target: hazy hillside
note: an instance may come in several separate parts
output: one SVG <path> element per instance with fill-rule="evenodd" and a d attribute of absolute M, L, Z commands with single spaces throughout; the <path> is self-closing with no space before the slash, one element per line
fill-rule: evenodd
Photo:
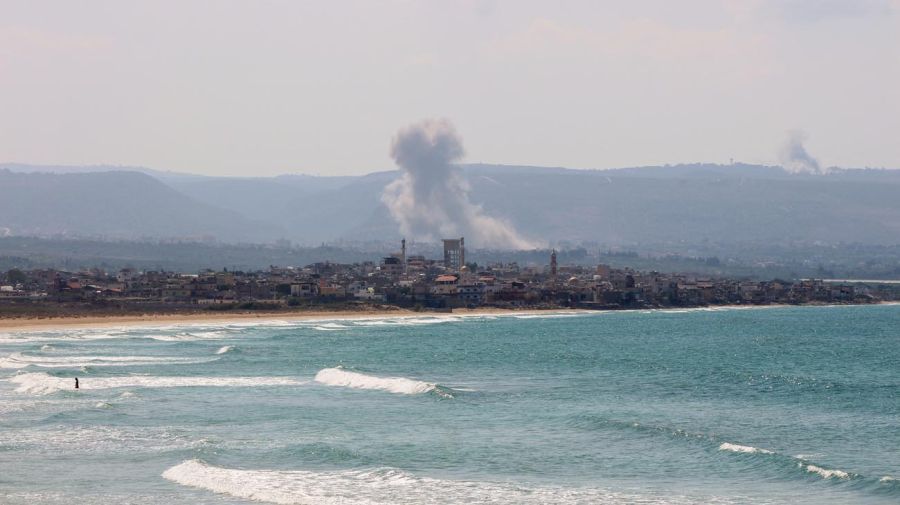
<path fill-rule="evenodd" d="M 526 236 L 547 241 L 586 240 L 612 244 L 719 241 L 732 242 L 764 241 L 855 242 L 896 245 L 900 240 L 900 175 L 891 171 L 845 171 L 826 176 L 791 175 L 773 167 L 699 165 L 596 171 L 474 165 L 466 167 L 473 201 L 482 205 L 491 214 L 507 219 Z M 380 173 L 361 178 L 347 187 L 296 200 L 293 214 L 284 221 L 291 231 L 308 230 L 316 235 L 332 230 L 332 237 L 371 239 L 400 237 L 395 224 L 380 201 L 381 190 L 396 174 Z M 299 216 L 314 216 L 315 225 L 303 226 Z"/>
<path fill-rule="evenodd" d="M 0 169 L 0 228 L 9 229 L 12 234 L 27 235 L 66 235 L 81 236 L 90 235 L 114 238 L 163 237 L 198 237 L 210 235 L 227 240 L 263 240 L 277 234 L 275 226 L 257 224 L 231 210 L 213 207 L 193 200 L 150 176 L 139 172 L 51 173 L 18 173 Z"/>
<path fill-rule="evenodd" d="M 822 176 L 789 174 L 777 167 L 697 164 L 598 171 L 559 168 L 465 165 L 473 202 L 482 205 L 487 213 L 510 221 L 524 236 L 545 241 L 593 241 L 609 245 L 723 242 L 857 242 L 873 244 L 898 244 L 900 235 L 900 171 L 868 170 L 841 170 Z M 380 200 L 384 186 L 397 177 L 397 172 L 379 172 L 357 177 L 320 177 L 291 175 L 271 178 L 222 178 L 135 169 L 131 172 L 49 174 L 0 172 L 0 188 L 7 197 L 0 201 L 0 227 L 10 227 L 14 233 L 168 237 L 209 234 L 226 241 L 270 241 L 285 237 L 303 245 L 336 240 L 393 240 L 399 238 L 399 229 Z M 64 167 L 67 172 L 80 172 L 78 167 Z"/>
<path fill-rule="evenodd" d="M 767 167 L 705 167 L 697 165 L 676 177 L 668 167 L 605 172 L 572 172 L 524 177 L 502 174 L 483 175 L 484 182 L 478 183 L 479 167 L 472 168 L 473 199 L 512 219 L 527 233 L 558 239 L 601 240 L 607 243 L 623 243 L 725 241 L 781 241 L 790 240 L 836 242 L 897 243 L 900 238 L 900 177 L 891 172 L 871 173 L 867 178 L 854 173 L 823 176 L 788 175 Z"/>

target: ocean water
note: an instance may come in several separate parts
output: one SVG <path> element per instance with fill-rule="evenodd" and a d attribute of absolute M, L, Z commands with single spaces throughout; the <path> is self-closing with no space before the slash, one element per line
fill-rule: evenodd
<path fill-rule="evenodd" d="M 639 504 L 900 503 L 900 305 L 648 311 L 501 316 L 376 318 L 350 321 L 255 322 L 0 333 L 0 503 L 61 503 L 222 504 L 266 502 L 284 504 Z"/>

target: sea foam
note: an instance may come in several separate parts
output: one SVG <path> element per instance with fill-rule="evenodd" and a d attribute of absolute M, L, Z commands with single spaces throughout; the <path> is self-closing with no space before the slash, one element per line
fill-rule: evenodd
<path fill-rule="evenodd" d="M 796 457 L 782 456 L 789 459 L 797 460 L 797 468 L 804 470 L 809 473 L 818 475 L 825 479 L 830 479 L 834 478 L 843 479 L 847 479 L 851 478 L 851 474 L 843 470 L 829 469 L 805 462 L 800 455 Z M 741 453 L 754 454 L 766 454 L 773 455 L 777 453 L 769 450 L 748 446 L 729 443 L 725 442 L 719 446 L 719 450 Z"/>
<path fill-rule="evenodd" d="M 817 474 L 826 479 L 837 478 L 842 479 L 846 479 L 850 478 L 850 473 L 841 470 L 827 469 L 815 465 L 809 464 L 805 466 L 806 472 Z M 800 466 L 803 467 L 804 465 L 800 462 Z"/>
<path fill-rule="evenodd" d="M 160 341 L 179 342 L 209 340 L 220 340 L 229 337 L 228 331 L 220 330 L 212 330 L 210 331 L 202 331 L 180 332 L 172 334 L 151 334 L 143 335 L 143 338 L 148 338 Z"/>
<path fill-rule="evenodd" d="M 753 453 L 770 454 L 774 454 L 773 451 L 768 450 L 754 447 L 735 444 L 725 442 L 719 446 L 719 450 L 735 452 L 742 453 Z"/>
<path fill-rule="evenodd" d="M 312 328 L 316 330 L 323 331 L 339 331 L 348 329 L 350 327 L 340 324 L 331 322 L 329 323 L 325 323 L 313 326 Z"/>
<path fill-rule="evenodd" d="M 23 428 L 12 432 L 0 432 L 0 446 L 27 448 L 32 451 L 55 455 L 62 454 L 91 453 L 104 454 L 143 451 L 162 451 L 206 446 L 207 442 L 187 436 L 177 430 L 159 427 L 144 426 L 134 429 L 100 425 L 60 425 Z M 99 401 L 95 408 L 108 408 L 108 404 Z"/>
<path fill-rule="evenodd" d="M 388 468 L 323 472 L 295 471 L 253 470 L 221 468 L 196 459 L 185 461 L 162 472 L 162 477 L 179 484 L 245 499 L 285 505 L 298 504 L 334 505 L 354 503 L 370 505 L 388 505 L 482 503 L 501 503 L 561 505 L 632 504 L 671 504 L 724 502 L 715 498 L 707 500 L 677 496 L 636 495 L 591 488 L 529 487 L 506 483 L 449 480 L 420 477 L 395 469 Z"/>
<path fill-rule="evenodd" d="M 78 368 L 87 366 L 94 367 L 125 366 L 165 365 L 180 364 L 197 364 L 212 361 L 217 358 L 154 357 L 150 356 L 71 356 L 66 357 L 25 355 L 19 352 L 10 354 L 8 357 L 0 359 L 0 368 L 13 369 L 19 369 L 31 366 L 46 368 Z"/>
<path fill-rule="evenodd" d="M 512 315 L 516 319 L 544 319 L 567 318 L 583 316 L 585 313 L 570 313 L 550 312 L 545 314 L 535 313 Z"/>
<path fill-rule="evenodd" d="M 80 329 L 33 331 L 6 333 L 0 333 L 0 343 L 55 342 L 71 342 L 126 339 L 151 339 L 161 341 L 190 341 L 226 339 L 233 336 L 233 332 L 227 328 L 208 329 L 189 326 L 155 327 L 138 327 L 128 328 Z"/>
<path fill-rule="evenodd" d="M 249 387 L 272 386 L 296 386 L 308 383 L 289 377 L 180 377 L 158 376 L 124 376 L 122 377 L 80 377 L 79 390 L 97 390 L 141 387 L 150 388 L 189 387 Z M 16 375 L 6 380 L 18 385 L 15 390 L 19 393 L 32 394 L 50 394 L 64 390 L 74 390 L 74 379 L 55 377 L 42 372 L 33 372 Z"/>
<path fill-rule="evenodd" d="M 400 377 L 380 377 L 367 375 L 338 368 L 327 368 L 321 370 L 316 374 L 315 381 L 326 385 L 353 388 L 357 389 L 382 390 L 399 394 L 419 394 L 436 390 L 436 384 Z"/>

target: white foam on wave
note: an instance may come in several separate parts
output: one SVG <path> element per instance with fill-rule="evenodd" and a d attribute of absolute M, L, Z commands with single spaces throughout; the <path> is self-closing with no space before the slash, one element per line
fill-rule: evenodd
<path fill-rule="evenodd" d="M 225 345 L 227 346 L 223 346 L 217 350 L 215 354 L 218 355 L 226 354 L 227 353 L 234 350 L 235 347 L 230 345 Z"/>
<path fill-rule="evenodd" d="M 232 332 L 228 327 L 208 328 L 210 327 L 184 326 L 158 327 L 138 327 L 106 328 L 30 331 L 7 333 L 0 334 L 0 343 L 55 342 L 88 341 L 126 339 L 151 339 L 161 341 L 190 341 L 224 339 L 230 337 Z"/>
<path fill-rule="evenodd" d="M 239 329 L 261 327 L 281 327 L 296 326 L 298 322 L 296 321 L 282 320 L 273 320 L 270 319 L 266 320 L 236 321 L 229 322 L 224 326 L 228 328 L 235 328 Z"/>
<path fill-rule="evenodd" d="M 31 342 L 50 342 L 75 341 L 98 340 L 122 338 L 127 338 L 122 334 L 110 333 L 106 332 L 102 333 L 89 333 L 77 332 L 65 333 L 58 331 L 52 331 L 32 332 L 28 332 L 6 333 L 0 334 L 0 343 L 7 344 L 19 344 Z"/>
<path fill-rule="evenodd" d="M 313 326 L 313 329 L 320 331 L 340 331 L 349 329 L 351 327 L 333 322 L 331 323 L 326 323 Z"/>
<path fill-rule="evenodd" d="M 399 394 L 418 394 L 432 391 L 436 388 L 435 384 L 402 377 L 380 377 L 367 375 L 360 373 L 347 371 L 340 368 L 327 368 L 319 371 L 315 377 L 315 381 L 326 385 L 359 389 L 376 390 L 381 390 Z"/>
<path fill-rule="evenodd" d="M 4 358 L 0 359 L 0 368 L 13 369 L 19 369 L 31 366 L 46 368 L 70 368 L 93 367 L 136 366 L 157 365 L 196 364 L 213 361 L 218 358 L 198 358 L 138 356 L 69 356 L 65 357 L 53 356 L 33 356 L 15 352 Z"/>
<path fill-rule="evenodd" d="M 535 314 L 537 313 L 515 315 L 511 316 L 517 319 L 541 319 L 564 318 L 577 317 L 585 315 L 584 313 L 571 313 L 573 314 L 566 313 L 553 312 L 545 314 Z"/>
<path fill-rule="evenodd" d="M 210 331 L 179 332 L 172 334 L 156 334 L 136 335 L 137 337 L 148 338 L 159 341 L 178 342 L 209 340 L 221 340 L 228 337 L 228 333 L 223 330 L 214 330 Z"/>
<path fill-rule="evenodd" d="M 157 451 L 192 448 L 207 445 L 208 441 L 195 439 L 176 429 L 143 426 L 138 429 L 129 429 L 118 427 L 98 425 L 56 425 L 54 426 L 31 427 L 5 432 L 0 431 L 0 445 L 19 447 L 28 447 L 30 451 L 46 452 L 57 455 L 61 453 L 99 453 L 104 454 L 137 451 Z M 101 401 L 95 408 L 106 408 Z"/>
<path fill-rule="evenodd" d="M 421 325 L 438 324 L 454 322 L 458 322 L 462 320 L 460 317 L 452 316 L 446 316 L 444 317 L 422 318 L 410 318 L 401 320 L 401 324 L 416 325 Z"/>
<path fill-rule="evenodd" d="M 809 464 L 805 466 L 806 472 L 817 474 L 826 479 L 836 478 L 845 479 L 850 478 L 850 473 L 841 470 L 827 469 L 815 465 Z M 797 463 L 801 468 L 805 467 L 803 463 Z"/>
<path fill-rule="evenodd" d="M 363 326 L 409 326 L 424 325 L 448 323 L 461 321 L 463 317 L 451 316 L 429 317 L 416 317 L 401 317 L 377 319 L 364 319 L 352 321 L 354 325 Z"/>
<path fill-rule="evenodd" d="M 398 325 L 399 323 L 393 320 L 358 320 L 353 322 L 353 324 L 359 326 L 381 326 Z"/>
<path fill-rule="evenodd" d="M 231 496 L 237 498 L 286 505 L 300 504 L 337 505 L 355 504 L 382 505 L 500 503 L 562 505 L 676 504 L 713 503 L 727 503 L 731 501 L 716 497 L 700 497 L 641 495 L 614 492 L 594 488 L 531 487 L 507 483 L 450 480 L 420 477 L 395 469 L 388 468 L 323 472 L 302 471 L 248 470 L 219 467 L 195 459 L 185 461 L 162 472 L 163 477 L 176 483 Z"/>
<path fill-rule="evenodd" d="M 851 474 L 842 470 L 824 468 L 804 461 L 805 457 L 810 456 L 801 454 L 793 458 L 799 460 L 796 467 L 809 473 L 813 473 L 818 475 L 825 479 L 830 479 L 834 478 L 843 479 L 847 479 L 851 478 Z M 741 453 L 745 453 L 776 454 L 772 451 L 754 447 L 728 443 L 726 442 L 719 445 L 719 450 Z"/>
<path fill-rule="evenodd" d="M 79 377 L 79 391 L 101 390 L 119 388 L 159 388 L 182 387 L 251 387 L 274 386 L 297 386 L 309 383 L 288 377 L 180 377 L 158 376 L 124 376 L 120 377 Z M 29 394 L 51 394 L 59 391 L 68 390 L 74 391 L 74 379 L 55 377 L 42 372 L 33 372 L 16 375 L 6 380 L 17 385 L 15 392 Z"/>
<path fill-rule="evenodd" d="M 735 452 L 740 453 L 749 453 L 774 454 L 773 451 L 768 450 L 755 447 L 735 444 L 725 442 L 719 446 L 719 450 Z"/>

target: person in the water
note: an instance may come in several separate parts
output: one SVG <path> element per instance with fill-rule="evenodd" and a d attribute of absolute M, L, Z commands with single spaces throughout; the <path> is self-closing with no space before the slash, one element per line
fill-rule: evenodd
<path fill-rule="evenodd" d="M 75 389 L 79 389 L 79 380 L 76 376 L 75 381 Z"/>

